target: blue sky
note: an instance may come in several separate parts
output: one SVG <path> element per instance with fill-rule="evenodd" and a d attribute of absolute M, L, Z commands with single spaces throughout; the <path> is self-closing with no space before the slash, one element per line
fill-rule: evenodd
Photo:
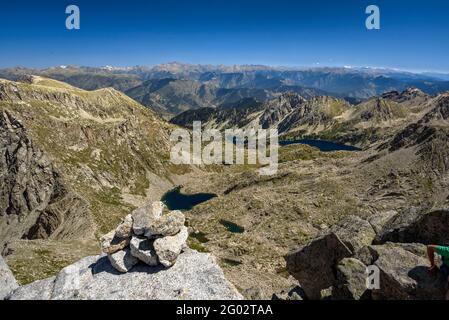
<path fill-rule="evenodd" d="M 150 65 L 172 61 L 207 64 L 257 64 L 295 66 L 366 66 L 389 67 L 415 71 L 434 71 L 449 72 L 449 1 L 443 0 L 416 1 L 412 0 L 365 0 L 343 1 L 322 0 L 308 1 L 265 0 L 151 1 L 136 0 L 118 1 L 83 1 L 79 0 L 63 1 L 28 1 L 2 3 L 0 10 L 0 67 L 18 66 L 45 67 L 56 65 L 86 65 L 90 66 L 113 65 L 123 66 L 140 65 Z M 71 31 L 65 29 L 65 7 L 70 4 L 79 5 L 81 13 L 81 30 Z M 379 5 L 381 12 L 381 30 L 368 31 L 365 27 L 365 7 L 370 4 Z"/>

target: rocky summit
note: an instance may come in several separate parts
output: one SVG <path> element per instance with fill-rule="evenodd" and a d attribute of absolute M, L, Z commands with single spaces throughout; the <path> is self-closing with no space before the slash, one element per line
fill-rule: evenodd
<path fill-rule="evenodd" d="M 188 248 L 186 244 L 188 232 L 184 224 L 184 215 L 178 211 L 173 211 L 163 214 L 164 205 L 159 202 L 135 210 L 124 218 L 117 228 L 101 238 L 102 255 L 87 257 L 63 269 L 54 277 L 37 281 L 19 288 L 11 272 L 4 262 L 0 260 L 2 288 L 0 297 L 13 300 L 34 299 L 157 299 L 241 299 L 242 297 L 231 283 L 225 279 L 223 272 L 211 255 L 197 252 Z M 134 218 L 136 221 L 135 230 L 133 224 Z"/>
<path fill-rule="evenodd" d="M 161 265 L 155 267 L 140 263 L 135 266 L 132 271 L 124 274 L 116 270 L 105 255 L 87 257 L 73 264 L 66 267 L 54 277 L 34 282 L 17 289 L 7 298 L 13 300 L 50 300 L 70 299 L 95 300 L 118 300 L 177 299 L 187 300 L 198 299 L 243 299 L 235 287 L 225 279 L 223 272 L 214 259 L 210 254 L 200 253 L 187 248 L 183 253 L 178 256 L 177 263 L 170 268 L 165 268 Z"/>

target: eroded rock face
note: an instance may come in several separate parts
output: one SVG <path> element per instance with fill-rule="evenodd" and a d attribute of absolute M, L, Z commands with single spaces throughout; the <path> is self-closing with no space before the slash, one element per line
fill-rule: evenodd
<path fill-rule="evenodd" d="M 2 300 L 6 298 L 10 293 L 18 287 L 17 281 L 6 263 L 2 257 L 0 255 L 0 300 Z"/>
<path fill-rule="evenodd" d="M 153 267 L 143 264 L 136 265 L 131 273 L 120 273 L 111 266 L 107 257 L 103 256 L 88 257 L 66 268 L 55 277 L 35 282 L 19 288 L 9 298 L 13 300 L 39 299 L 118 300 L 177 299 L 196 300 L 207 299 L 222 300 L 235 299 L 239 300 L 243 298 L 231 283 L 227 281 L 221 269 L 211 255 L 187 249 L 178 258 L 178 262 L 170 268 L 166 269 L 161 266 Z"/>
<path fill-rule="evenodd" d="M 1 136 L 0 149 L 2 154 L 0 167 L 2 175 L 1 187 L 0 210 L 3 214 L 25 215 L 42 204 L 48 201 L 56 185 L 57 176 L 53 174 L 54 169 L 48 158 L 36 147 L 28 136 L 27 132 L 22 123 L 7 111 L 0 112 L 0 138 Z M 42 182 L 46 182 L 45 187 Z"/>
<path fill-rule="evenodd" d="M 69 189 L 60 173 L 47 155 L 34 143 L 22 122 L 11 112 L 5 110 L 0 112 L 0 246 L 7 240 L 16 239 L 74 239 L 86 236 L 86 230 L 92 229 L 92 221 L 86 201 Z"/>

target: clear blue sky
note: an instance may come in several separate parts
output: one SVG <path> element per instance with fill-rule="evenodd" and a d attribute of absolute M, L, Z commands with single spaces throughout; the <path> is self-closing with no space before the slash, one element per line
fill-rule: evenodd
<path fill-rule="evenodd" d="M 361 0 L 347 1 L 323 0 L 305 1 L 265 0 L 151 1 L 126 0 L 116 1 L 73 0 L 69 1 L 30 1 L 5 1 L 0 8 L 0 67 L 18 66 L 39 67 L 67 64 L 95 66 L 106 65 L 128 66 L 133 65 L 150 65 L 172 61 L 208 64 L 259 64 L 297 66 L 330 65 L 379 66 L 421 71 L 428 70 L 449 72 L 449 1 L 445 0 Z M 81 31 L 70 31 L 65 29 L 65 7 L 70 4 L 79 5 L 81 12 Z M 381 11 L 381 31 L 368 31 L 365 27 L 365 7 L 370 4 L 377 4 Z"/>

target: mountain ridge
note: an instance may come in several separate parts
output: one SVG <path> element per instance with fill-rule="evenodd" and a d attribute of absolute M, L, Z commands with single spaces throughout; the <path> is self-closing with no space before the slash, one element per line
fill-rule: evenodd
<path fill-rule="evenodd" d="M 409 87 L 416 87 L 424 91 L 428 94 L 436 94 L 449 90 L 449 81 L 444 80 L 426 75 L 387 69 L 359 68 L 333 68 L 329 67 L 315 68 L 296 68 L 257 66 L 229 66 L 193 65 L 178 63 L 171 63 L 147 67 L 125 67 L 121 68 L 107 67 L 82 67 L 68 66 L 43 69 L 12 68 L 0 70 L 0 77 L 15 80 L 26 74 L 33 74 L 66 82 L 83 89 L 92 90 L 107 87 L 112 87 L 123 92 L 129 91 L 129 95 L 139 101 L 140 92 L 145 90 L 145 82 L 152 80 L 174 79 L 179 80 L 198 81 L 210 90 L 222 89 L 235 90 L 244 94 L 241 98 L 257 95 L 261 101 L 266 101 L 283 92 L 292 91 L 305 95 L 329 95 L 353 101 L 361 101 L 393 90 L 402 91 Z M 218 105 L 230 101 L 210 101 L 210 99 L 198 100 L 198 95 L 193 95 L 184 100 L 183 93 L 186 88 L 182 88 L 167 95 L 161 94 L 159 99 L 148 99 L 148 108 L 153 104 L 156 111 L 164 113 L 168 118 L 185 109 L 176 110 L 176 103 L 185 100 L 184 108 L 193 108 Z M 174 112 L 166 112 L 172 108 Z"/>

